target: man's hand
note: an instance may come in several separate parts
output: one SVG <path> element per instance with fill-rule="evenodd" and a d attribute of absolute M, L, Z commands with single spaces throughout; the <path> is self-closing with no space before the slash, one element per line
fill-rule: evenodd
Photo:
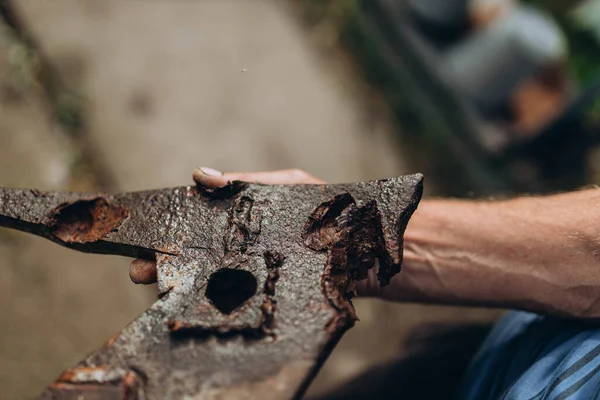
<path fill-rule="evenodd" d="M 378 264 L 371 268 L 367 279 L 357 282 L 358 296 L 373 296 L 392 301 L 481 306 L 518 309 L 560 316 L 600 320 L 600 189 L 592 189 L 552 196 L 526 197 L 503 201 L 424 200 L 413 215 L 404 234 L 404 252 L 402 272 L 394 277 L 388 286 L 380 287 L 376 277 Z M 228 181 L 239 180 L 269 184 L 320 184 L 324 182 L 300 170 L 292 170 L 252 173 L 223 173 L 207 168 L 199 168 L 192 174 L 196 183 L 211 188 L 224 186 Z M 136 283 L 148 284 L 156 282 L 156 263 L 148 260 L 135 260 L 130 267 L 130 278 Z"/>
<path fill-rule="evenodd" d="M 236 180 L 255 183 L 270 184 L 323 184 L 325 182 L 299 169 L 292 169 L 267 172 L 231 173 L 223 173 L 214 169 L 202 167 L 197 169 L 193 173 L 193 178 L 196 184 L 212 189 L 224 186 L 229 182 Z M 130 266 L 130 277 L 133 282 L 139 284 L 150 284 L 155 283 L 157 279 L 156 262 L 142 259 L 135 259 Z"/>

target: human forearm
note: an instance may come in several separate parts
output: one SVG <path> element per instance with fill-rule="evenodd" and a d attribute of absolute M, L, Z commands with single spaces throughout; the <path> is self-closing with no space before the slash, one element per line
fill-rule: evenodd
<path fill-rule="evenodd" d="M 405 235 L 405 244 L 403 272 L 393 280 L 391 285 L 380 290 L 380 297 L 392 300 L 455 304 L 466 304 L 515 308 L 560 315 L 583 317 L 600 317 L 600 221 L 600 190 L 590 190 L 548 197 L 526 198 L 497 202 L 481 202 L 445 200 L 424 201 L 411 220 Z"/>

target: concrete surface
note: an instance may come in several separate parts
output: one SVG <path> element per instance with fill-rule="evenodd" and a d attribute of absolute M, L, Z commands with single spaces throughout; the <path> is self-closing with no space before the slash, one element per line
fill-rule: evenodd
<path fill-rule="evenodd" d="M 192 169 L 199 164 L 227 170 L 259 170 L 293 167 L 305 169 L 330 181 L 345 181 L 394 175 L 404 170 L 387 133 L 367 130 L 355 103 L 332 77 L 334 71 L 326 71 L 304 38 L 302 30 L 284 7 L 276 2 L 231 0 L 184 1 L 109 1 L 99 2 L 68 0 L 45 1 L 25 0 L 15 2 L 41 46 L 57 67 L 66 83 L 86 96 L 85 118 L 89 127 L 89 135 L 97 150 L 115 172 L 119 186 L 129 189 L 144 189 L 186 183 Z"/>
<path fill-rule="evenodd" d="M 295 18 L 282 2 L 254 0 L 142 1 L 19 0 L 13 2 L 30 32 L 68 87 L 84 96 L 85 136 L 120 190 L 135 190 L 190 183 L 191 170 L 199 164 L 226 170 L 264 170 L 294 167 L 302 168 L 331 182 L 364 180 L 413 172 L 402 163 L 389 119 L 370 120 L 351 83 L 334 70 L 328 70 Z M 0 276 L 0 324 L 11 327 L 0 332 L 0 359 L 9 361 L 0 366 L 0 387 L 8 389 L 9 399 L 34 395 L 61 372 L 135 317 L 151 300 L 147 292 L 128 283 L 125 260 L 77 254 L 42 241 L 3 232 L 0 238 L 0 266 L 4 272 Z M 407 306 L 362 300 L 356 302 L 361 321 L 341 342 L 310 391 L 314 393 L 322 392 L 373 364 L 394 357 L 403 338 L 416 322 L 435 319 L 489 319 L 489 312 L 466 312 L 462 309 Z M 9 163 L 11 173 L 0 175 L 0 184 L 44 185 L 49 181 L 35 174 L 47 164 L 37 153 L 47 151 L 54 157 L 64 157 L 64 148 L 59 144 L 57 149 L 27 146 L 27 155 Z M 0 108 L 0 140 L 5 144 L 15 129 L 25 129 L 60 143 L 46 119 L 26 121 L 29 111 L 23 111 L 24 117 L 6 122 L 5 115 L 14 112 Z M 0 159 L 15 146 L 0 146 Z M 21 170 L 30 168 L 37 180 L 30 180 Z"/>

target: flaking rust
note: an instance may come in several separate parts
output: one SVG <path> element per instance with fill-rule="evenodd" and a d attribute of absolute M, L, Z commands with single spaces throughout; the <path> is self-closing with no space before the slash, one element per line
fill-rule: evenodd
<path fill-rule="evenodd" d="M 45 193 L 33 190 L 5 189 L 0 190 L 0 224 L 43 236 L 62 245 L 83 251 L 157 259 L 159 300 L 121 332 L 72 369 L 64 373 L 39 397 L 45 399 L 280 399 L 299 398 L 341 336 L 357 320 L 350 300 L 355 293 L 355 282 L 365 278 L 377 259 L 380 266 L 378 277 L 381 285 L 388 284 L 393 275 L 400 271 L 404 230 L 421 197 L 422 176 L 414 175 L 378 181 L 343 185 L 309 185 L 267 186 L 235 182 L 213 191 L 198 187 L 188 187 L 115 195 L 59 192 Z"/>
<path fill-rule="evenodd" d="M 94 242 L 102 238 L 112 231 L 118 228 L 122 222 L 128 215 L 127 210 L 121 207 L 113 205 L 103 197 L 99 197 L 88 200 L 79 200 L 71 203 L 67 203 L 59 205 L 48 218 L 48 224 L 53 234 L 59 239 L 67 243 L 85 243 Z"/>

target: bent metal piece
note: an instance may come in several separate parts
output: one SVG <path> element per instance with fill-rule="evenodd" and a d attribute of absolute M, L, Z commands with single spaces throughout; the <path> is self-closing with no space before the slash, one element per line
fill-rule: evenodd
<path fill-rule="evenodd" d="M 400 270 L 404 230 L 422 195 L 422 175 L 414 175 L 391 179 L 357 184 L 269 186 L 234 182 L 213 191 L 197 186 L 113 195 L 58 192 L 45 193 L 26 189 L 0 189 L 0 225 L 40 235 L 68 247 L 83 251 L 157 259 L 159 300 L 126 328 L 73 368 L 65 372 L 41 395 L 41 399 L 280 399 L 299 398 L 339 338 L 357 320 L 350 301 L 356 280 L 364 279 L 376 260 L 380 262 L 379 281 L 384 286 Z"/>

